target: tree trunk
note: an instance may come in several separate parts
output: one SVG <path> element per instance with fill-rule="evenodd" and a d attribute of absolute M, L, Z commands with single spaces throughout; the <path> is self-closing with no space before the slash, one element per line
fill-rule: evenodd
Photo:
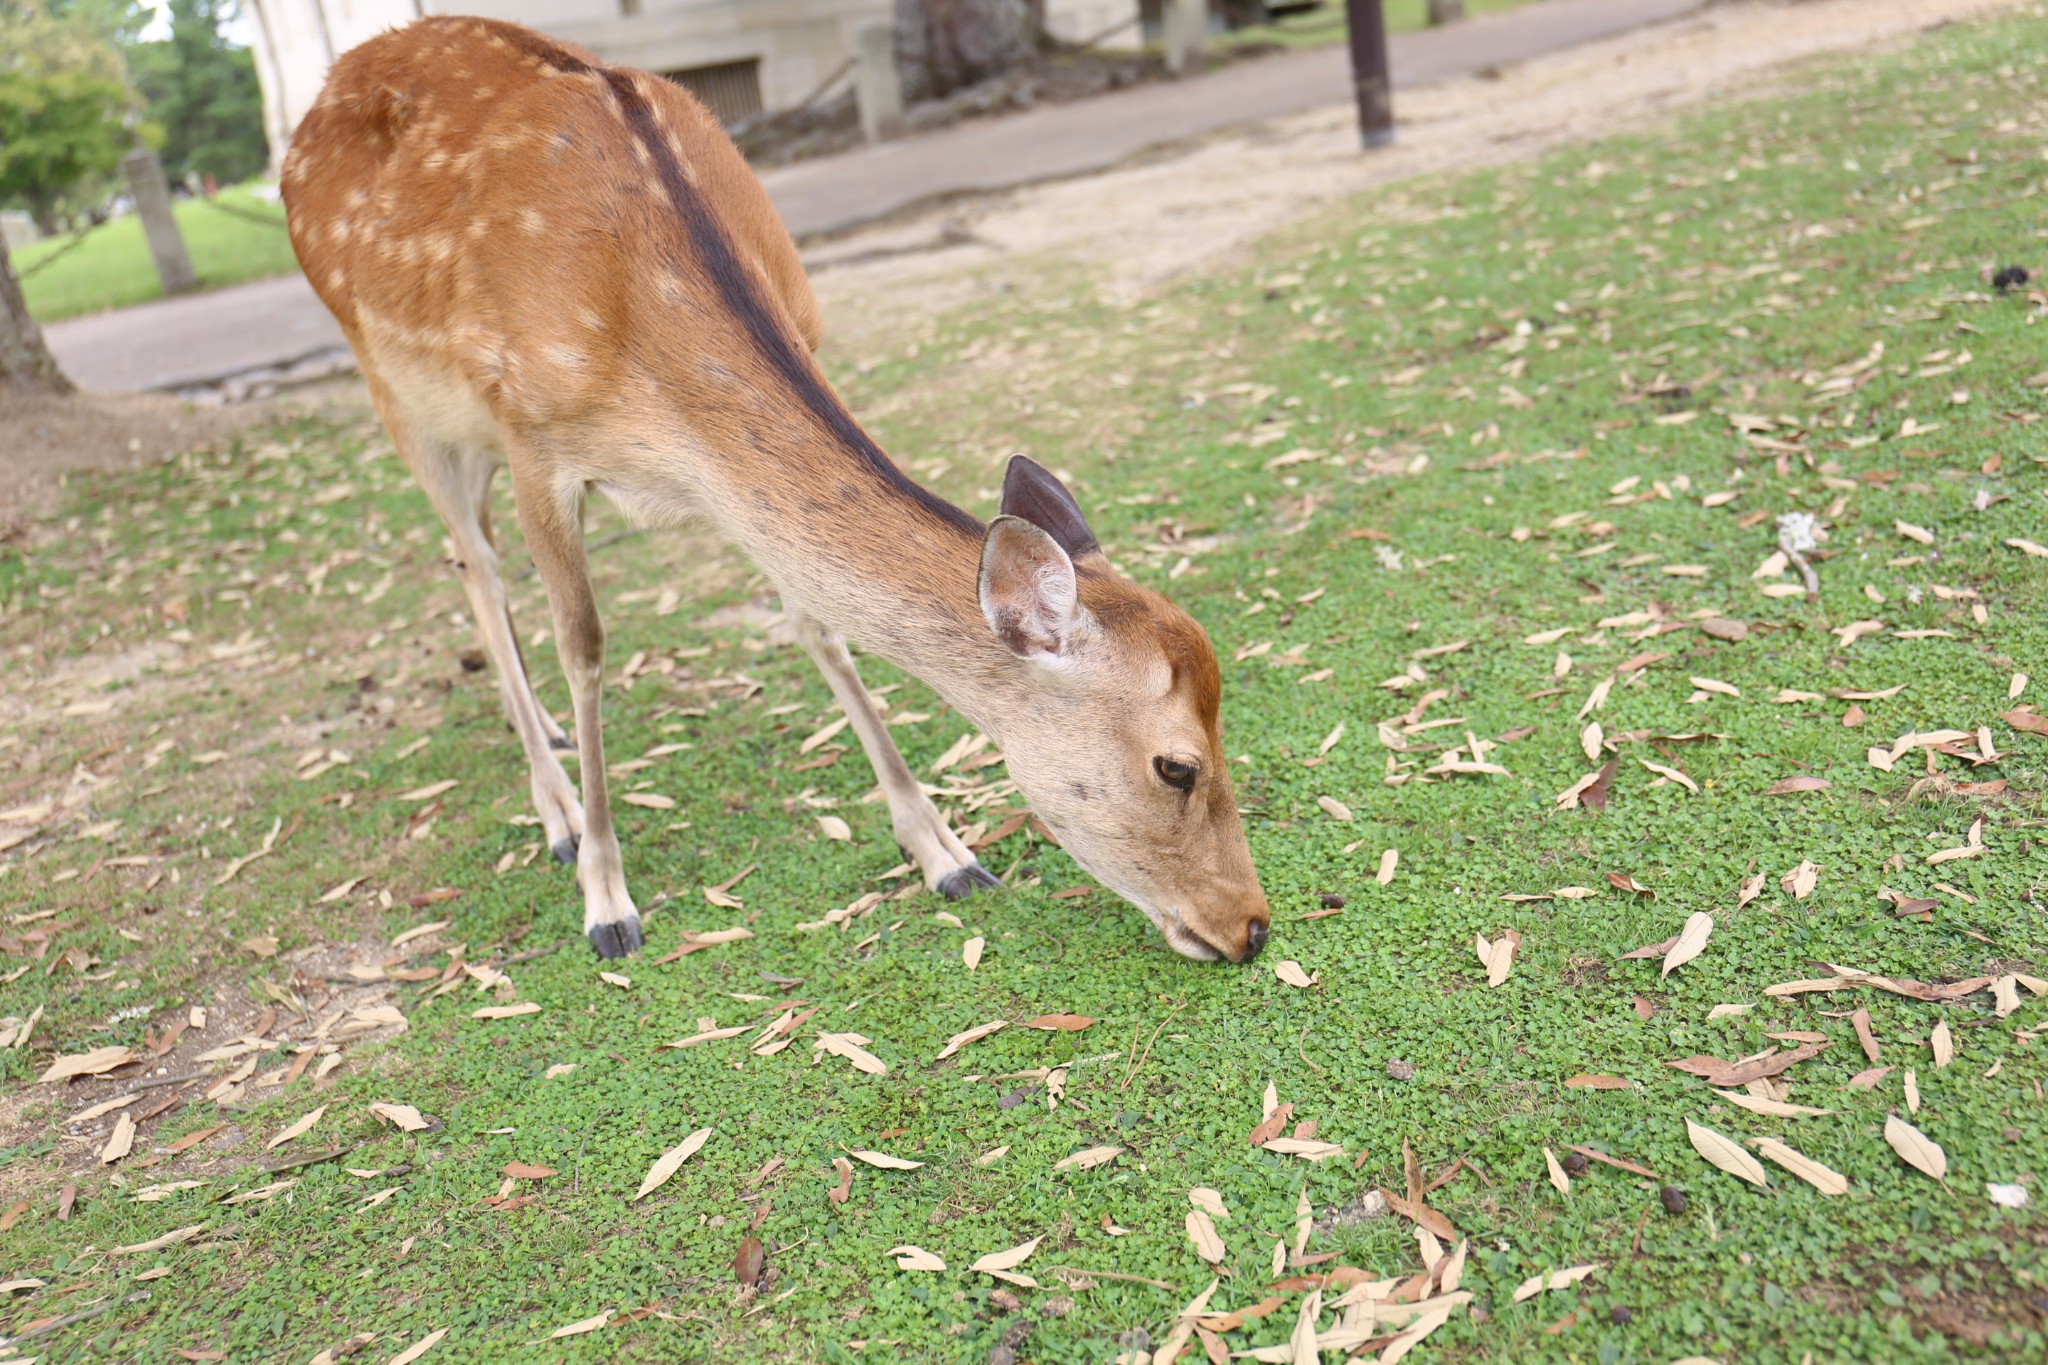
<path fill-rule="evenodd" d="M 936 98 L 993 76 L 1037 51 L 1041 30 L 1026 0 L 895 0 L 897 59 L 907 98 Z"/>
<path fill-rule="evenodd" d="M 70 392 L 73 386 L 58 366 L 28 310 L 4 242 L 0 242 L 0 388 L 33 389 L 58 393 Z"/>

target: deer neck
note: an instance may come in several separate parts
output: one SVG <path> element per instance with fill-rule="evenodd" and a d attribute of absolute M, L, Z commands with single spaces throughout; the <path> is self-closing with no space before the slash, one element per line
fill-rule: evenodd
<path fill-rule="evenodd" d="M 1025 684 L 1026 665 L 998 641 L 980 608 L 978 585 L 983 527 L 969 515 L 897 474 L 892 478 L 857 454 L 836 451 L 813 466 L 802 489 L 775 498 L 764 514 L 738 529 L 745 547 L 788 604 L 869 653 L 882 657 L 934 687 L 948 703 L 992 736 L 999 736 L 1003 717 Z"/>

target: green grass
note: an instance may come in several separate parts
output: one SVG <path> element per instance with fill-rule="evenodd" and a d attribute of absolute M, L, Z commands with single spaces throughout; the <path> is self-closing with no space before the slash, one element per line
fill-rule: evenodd
<path fill-rule="evenodd" d="M 147 302 L 164 296 L 139 220 L 129 215 L 95 228 L 83 244 L 66 251 L 71 236 L 52 237 L 12 253 L 31 314 L 43 322 Z M 247 186 L 221 192 L 217 202 L 182 199 L 173 206 L 197 276 L 204 288 L 216 288 L 298 271 L 284 226 L 281 206 L 256 198 Z M 63 257 L 40 271 L 36 265 L 61 251 Z M 252 221 L 238 213 L 252 214 L 269 221 Z"/>
<path fill-rule="evenodd" d="M 2040 295 L 1991 291 L 1985 267 L 2037 263 L 2041 17 L 1945 29 L 1896 58 L 1808 72 L 1799 98 L 1739 105 L 1522 167 L 1392 187 L 1266 244 L 1252 265 L 1124 310 L 1080 282 L 989 298 L 839 379 L 891 449 L 980 512 L 1013 449 L 1071 471 L 1113 556 L 1203 620 L 1225 663 L 1224 725 L 1276 929 L 1256 968 L 1188 964 L 1113 898 L 1023 831 L 983 853 L 1013 889 L 949 908 L 913 887 L 840 928 L 798 929 L 876 889 L 898 857 L 857 750 L 808 769 L 798 745 L 832 715 L 821 681 L 747 609 L 765 590 L 744 564 L 689 537 L 592 528 L 616 671 L 646 659 L 606 700 L 613 761 L 685 744 L 618 779 L 674 798 L 672 810 L 626 809 L 621 833 L 650 948 L 607 985 L 577 934 L 579 898 L 526 823 L 525 778 L 487 677 L 457 664 L 472 639 L 438 528 L 372 428 L 306 422 L 259 443 L 78 484 L 66 513 L 0 557 L 7 805 L 53 804 L 0 868 L 6 1011 L 45 1010 L 28 1048 L 1 1051 L 0 1207 L 26 1201 L 5 1246 L 4 1332 L 83 1307 L 111 1309 L 23 1347 L 47 1362 L 169 1358 L 178 1349 L 287 1361 L 372 1331 L 371 1360 L 446 1328 L 429 1360 L 1107 1360 L 1155 1342 L 1211 1276 L 1183 1231 L 1193 1186 L 1223 1195 L 1221 1310 L 1257 1303 L 1305 1196 L 1317 1266 L 1407 1277 L 1421 1266 L 1405 1219 L 1331 1217 L 1403 1179 L 1404 1144 L 1429 1178 L 1470 1163 L 1428 1198 L 1471 1244 L 1461 1309 L 1412 1358 L 1484 1362 L 2012 1362 L 2042 1358 L 2047 1229 L 1984 1192 L 2048 1170 L 2039 996 L 1924 1001 L 1871 989 L 1774 997 L 1765 988 L 1844 966 L 1924 982 L 2043 971 L 2047 741 L 2004 718 L 2013 673 L 2048 674 L 2048 563 L 2005 543 L 2046 538 Z M 114 1119 L 62 1120 L 133 1081 L 29 1085 L 50 1057 L 154 1036 L 197 1004 L 210 1018 L 154 1066 L 202 1075 L 111 1172 L 94 1159 Z M 1799 1031 L 1831 1043 L 1781 1078 L 1814 1118 L 1746 1113 L 1666 1063 L 1695 1054 L 1741 1059 Z M 1754 1189 L 1694 1155 L 1687 1119 L 1744 1143 L 1775 1135 L 1849 1180 L 1830 1200 L 1777 1167 Z M 1786 511 L 1822 519 L 1818 599 L 1766 595 L 1753 575 Z M 908 757 L 920 771 L 967 729 L 927 691 L 870 662 Z M 346 1004 L 400 1008 L 402 1037 L 328 1038 L 336 1070 L 259 1087 Z M 1248 1146 L 1267 1082 L 1344 1155 L 1315 1165 Z M 230 1043 L 270 1007 L 280 1049 L 222 1106 L 198 1052 Z M 766 1022 L 797 999 L 819 1008 L 785 1052 L 754 1057 L 743 1039 L 661 1050 L 700 1026 Z M 281 1151 L 349 1150 L 263 1202 L 216 1202 L 270 1184 L 264 1143 L 322 1104 L 320 1124 Z M 1555 798 L 1589 771 L 1579 710 L 1607 683 L 1597 719 L 1619 765 L 1605 808 L 1563 810 Z M 1945 1185 L 1902 1165 L 1881 1136 L 1911 1069 Z M 351 964 L 443 973 L 458 952 L 513 983 L 435 995 L 435 980 L 350 984 Z M 1696 911 L 1714 919 L 1706 950 L 1668 975 L 1625 952 L 1675 936 Z M 1543 1157 L 1575 1144 L 1646 1166 L 1654 1182 L 1597 1163 L 1559 1193 Z M 1006 1290 L 969 1263 L 1037 1236 L 1033 1289 Z M 963 822 L 1006 809 L 999 768 L 948 779 Z M 1295 1280 L 1277 1311 L 1223 1338 L 1231 1351 L 1284 1343 L 1302 1300 Z M 867 1034 L 886 1075 L 812 1057 L 818 1030 Z M 699 1126 L 712 1138 L 658 1193 L 631 1199 L 650 1163 Z M 1940 727 L 1974 738 L 1879 770 L 1865 750 Z M 827 1198 L 846 1147 L 921 1160 L 915 1171 L 858 1170 L 843 1205 Z M 1513 974 L 1490 990 L 1471 943 L 1518 931 Z M 1428 776 L 1470 734 L 1508 775 Z M 739 925 L 755 936 L 656 965 L 687 931 Z M 742 1293 L 730 1267 L 754 1224 L 773 1274 Z M 405 1137 L 370 1116 L 372 1102 L 415 1104 L 441 1126 Z M 552 1167 L 514 1207 L 491 1207 L 508 1161 Z M 1512 1303 L 1525 1277 L 1589 1263 L 1584 1283 Z M 540 1346 L 557 1326 L 650 1305 L 658 1312 Z M 944 1257 L 944 1273 L 899 1272 L 883 1252 L 909 1242 Z M 1859 1006 L 1891 1071 L 1860 1089 Z M 1012 1026 L 935 1065 L 949 1035 L 1000 1018 Z M 513 580 L 524 633 L 546 618 L 533 580 Z M 1069 1010 L 1100 1020 L 1078 1035 L 1021 1026 Z M 542 1006 L 520 1019 L 473 1020 L 499 994 Z M 1879 890 L 1936 901 L 1929 919 L 1898 918 Z M 155 1254 L 110 1252 L 188 1226 L 196 1238 Z M 1097 1144 L 1125 1150 L 1098 1170 L 1053 1169 Z M 700 894 L 752 864 L 733 911 Z M 1067 1069 L 1057 1108 L 1019 1071 Z M 1749 626 L 1732 644 L 1693 628 L 1709 612 Z M 1981 820 L 1983 853 L 1930 865 Z M 550 706 L 564 695 L 543 648 L 529 651 Z M 1803 899 L 1778 882 L 1805 859 L 1821 870 Z M 458 778 L 431 817 L 406 791 Z M 279 822 L 275 851 L 216 885 Z M 1284 958 L 1320 978 L 1305 992 L 1275 980 Z M 853 826 L 846 845 L 817 836 L 826 808 Z M 451 927 L 392 949 L 388 938 L 442 917 Z M 1567 1087 L 1580 1072 L 1624 1078 L 1619 1091 Z M 1957 1040 L 1952 1066 L 1930 1053 L 1938 1022 Z M 209 1180 L 138 1203 L 144 1185 Z M 175 1158 L 170 1140 L 229 1125 Z M 1828 789 L 1767 796 L 1800 774 Z"/>

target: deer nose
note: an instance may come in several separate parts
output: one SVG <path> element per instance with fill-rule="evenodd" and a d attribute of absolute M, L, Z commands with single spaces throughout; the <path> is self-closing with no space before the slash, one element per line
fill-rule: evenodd
<path fill-rule="evenodd" d="M 1240 963 L 1246 963 L 1257 957 L 1267 942 L 1269 934 L 1269 923 L 1263 920 L 1254 922 L 1248 927 L 1245 951 L 1236 959 Z"/>

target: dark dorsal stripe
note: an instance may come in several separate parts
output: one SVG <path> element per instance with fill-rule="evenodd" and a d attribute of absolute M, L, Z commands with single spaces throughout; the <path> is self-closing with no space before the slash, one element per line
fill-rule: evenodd
<path fill-rule="evenodd" d="M 649 106 L 626 71 L 590 64 L 526 29 L 506 33 L 516 47 L 568 74 L 597 73 L 611 88 L 632 131 L 649 154 L 702 267 L 732 317 L 744 328 L 760 354 L 777 372 L 797 401 L 841 448 L 854 455 L 898 495 L 907 498 L 936 521 L 978 538 L 985 529 L 978 519 L 927 490 L 905 475 L 860 427 L 830 388 L 779 310 L 765 300 L 757 276 L 742 264 L 722 223 L 689 184 Z"/>

